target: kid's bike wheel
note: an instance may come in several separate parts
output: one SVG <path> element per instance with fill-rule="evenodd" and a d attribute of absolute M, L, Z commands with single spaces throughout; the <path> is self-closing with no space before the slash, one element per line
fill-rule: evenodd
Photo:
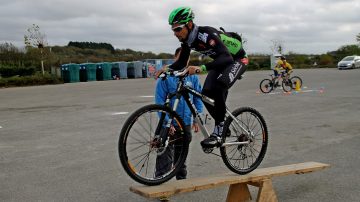
<path fill-rule="evenodd" d="M 292 87 L 292 83 L 290 79 L 283 79 L 282 83 L 282 87 L 284 92 L 289 92 L 293 89 L 295 88 Z"/>
<path fill-rule="evenodd" d="M 268 133 L 267 126 L 264 119 L 260 113 L 254 109 L 249 107 L 242 107 L 244 108 L 239 108 L 231 113 L 237 118 L 235 120 L 229 116 L 225 121 L 224 125 L 222 138 L 223 144 L 220 148 L 221 157 L 226 166 L 232 171 L 242 175 L 251 172 L 259 166 L 265 155 L 268 143 Z M 230 144 L 232 143 L 239 143 L 237 144 Z"/>
<path fill-rule="evenodd" d="M 292 76 L 294 77 L 290 77 L 292 78 L 290 79 L 292 84 L 292 88 L 295 89 L 296 87 L 297 82 L 299 82 L 300 86 L 301 89 L 302 87 L 302 83 L 303 85 L 302 79 L 298 76 Z"/>
<path fill-rule="evenodd" d="M 260 90 L 264 93 L 268 93 L 272 91 L 274 86 L 273 87 L 273 82 L 269 79 L 263 79 L 260 83 Z"/>
<path fill-rule="evenodd" d="M 140 183 L 146 185 L 157 185 L 165 182 L 171 179 L 177 172 L 184 163 L 188 153 L 189 145 L 189 140 L 185 136 L 185 125 L 182 119 L 176 113 L 166 106 L 153 104 L 142 107 L 134 112 L 125 122 L 121 131 L 118 146 L 120 161 L 124 169 L 131 178 Z M 175 126 L 176 130 L 175 134 L 169 132 L 169 120 L 172 119 L 171 124 Z"/>

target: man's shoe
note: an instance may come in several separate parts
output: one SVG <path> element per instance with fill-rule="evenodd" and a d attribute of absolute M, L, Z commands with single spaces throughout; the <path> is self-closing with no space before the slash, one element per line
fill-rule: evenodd
<path fill-rule="evenodd" d="M 182 180 L 186 179 L 186 176 L 176 176 L 176 180 Z"/>
<path fill-rule="evenodd" d="M 187 170 L 183 169 L 180 169 L 176 175 L 176 179 L 179 180 L 187 179 L 186 178 L 187 174 Z"/>
<path fill-rule="evenodd" d="M 202 147 L 207 148 L 212 148 L 216 146 L 220 146 L 222 142 L 221 137 L 220 137 L 216 135 L 212 134 L 211 136 L 207 138 L 202 141 L 201 142 Z"/>

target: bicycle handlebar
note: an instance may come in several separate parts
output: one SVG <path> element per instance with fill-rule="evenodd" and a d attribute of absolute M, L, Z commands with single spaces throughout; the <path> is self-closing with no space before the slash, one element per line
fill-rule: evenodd
<path fill-rule="evenodd" d="M 167 77 L 168 76 L 181 77 L 185 77 L 189 75 L 188 69 L 185 68 L 181 70 L 171 70 L 166 72 L 162 72 L 159 76 L 159 78 L 163 78 L 163 79 Z M 195 73 L 198 74 L 202 71 L 198 69 L 197 69 Z"/>
<path fill-rule="evenodd" d="M 188 75 L 189 74 L 186 68 L 182 70 L 172 70 L 164 72 L 162 72 L 159 76 L 159 78 L 163 78 L 164 79 L 168 76 L 180 77 L 184 77 Z"/>

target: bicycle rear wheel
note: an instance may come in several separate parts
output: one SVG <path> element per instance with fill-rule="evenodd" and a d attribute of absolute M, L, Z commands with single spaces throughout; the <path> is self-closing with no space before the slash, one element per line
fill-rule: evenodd
<path fill-rule="evenodd" d="M 121 131 L 118 146 L 120 160 L 123 167 L 129 176 L 136 181 L 145 185 L 157 185 L 165 182 L 171 179 L 177 172 L 183 164 L 187 156 L 189 147 L 189 140 L 184 136 L 185 125 L 182 119 L 173 111 L 169 108 L 161 105 L 152 104 L 143 107 L 134 112 L 125 122 Z M 169 133 L 169 127 L 166 126 L 170 117 L 172 120 L 171 124 L 176 126 L 176 136 Z M 176 157 L 174 157 L 174 150 L 176 153 Z M 166 158 L 164 162 L 164 154 Z"/>
<path fill-rule="evenodd" d="M 299 84 L 299 87 L 302 88 L 302 83 L 303 85 L 302 79 L 298 76 L 294 76 L 290 78 L 292 84 L 292 88 L 295 89 L 296 87 L 296 82 L 299 82 L 300 86 Z"/>
<path fill-rule="evenodd" d="M 260 113 L 254 109 L 249 107 L 242 107 L 244 108 L 239 108 L 231 113 L 236 117 L 236 120 L 232 119 L 230 116 L 225 120 L 222 139 L 224 144 L 220 149 L 221 156 L 226 166 L 232 171 L 239 174 L 246 174 L 254 170 L 259 166 L 265 155 L 268 143 L 268 132 L 266 122 Z M 238 143 L 242 141 L 242 144 L 232 145 L 226 145 L 226 143 Z"/>
<path fill-rule="evenodd" d="M 273 85 L 274 85 L 272 81 L 269 79 L 263 79 L 260 83 L 260 90 L 264 93 L 268 93 L 272 91 L 274 87 Z"/>

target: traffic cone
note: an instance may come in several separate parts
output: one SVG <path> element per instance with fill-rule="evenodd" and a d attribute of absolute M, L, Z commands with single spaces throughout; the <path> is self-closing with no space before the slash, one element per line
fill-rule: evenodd
<path fill-rule="evenodd" d="M 295 85 L 295 91 L 301 91 L 300 84 L 299 80 L 296 80 Z"/>

